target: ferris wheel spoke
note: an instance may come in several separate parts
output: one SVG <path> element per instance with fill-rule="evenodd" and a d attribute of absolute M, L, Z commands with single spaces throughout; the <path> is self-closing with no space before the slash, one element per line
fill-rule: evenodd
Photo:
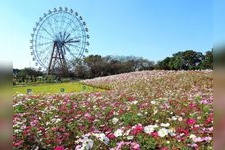
<path fill-rule="evenodd" d="M 63 13 L 61 16 L 61 24 L 60 25 L 61 31 L 65 31 L 62 29 L 64 29 L 65 19 L 65 15 Z"/>
<path fill-rule="evenodd" d="M 49 46 L 44 48 L 45 48 L 39 51 L 36 51 L 36 52 L 38 55 L 43 55 L 45 53 L 49 51 L 48 49 L 50 49 L 52 47 L 52 45 Z M 50 50 L 51 51 L 51 50 Z"/>
<path fill-rule="evenodd" d="M 40 56 L 39 60 L 43 63 L 41 64 L 44 64 L 44 66 L 47 66 L 49 62 L 50 58 L 50 54 L 48 55 L 46 55 Z"/>
<path fill-rule="evenodd" d="M 59 20 L 59 16 L 56 15 L 54 19 L 55 25 L 55 35 L 58 35 L 59 31 L 59 22 L 60 24 Z"/>
<path fill-rule="evenodd" d="M 50 33 L 42 26 L 41 28 L 51 37 L 54 39 L 53 35 Z"/>
<path fill-rule="evenodd" d="M 66 46 L 65 47 L 67 52 L 69 52 L 71 56 L 72 55 L 74 57 L 76 57 L 76 52 L 75 54 L 71 52 L 70 48 Z"/>
<path fill-rule="evenodd" d="M 82 31 L 80 30 L 76 30 L 80 28 L 79 27 L 77 24 L 76 27 L 71 29 L 69 32 L 70 33 L 75 33 L 75 31 Z"/>
<path fill-rule="evenodd" d="M 69 43 L 67 44 L 70 46 L 75 48 L 73 49 L 76 49 L 78 51 L 77 49 L 83 49 L 83 48 L 73 44 Z"/>
<path fill-rule="evenodd" d="M 33 46 L 42 46 L 50 44 L 53 44 L 53 42 L 48 42 L 46 43 L 40 43 L 36 45 Z"/>
<path fill-rule="evenodd" d="M 69 26 L 71 26 L 73 22 L 75 24 L 73 20 L 71 19 L 70 18 L 66 25 L 64 29 L 63 29 L 66 33 L 69 28 Z M 69 31 L 69 33 L 70 33 L 70 32 Z"/>
<path fill-rule="evenodd" d="M 54 29 L 51 22 L 50 21 L 52 20 L 48 20 L 48 24 L 51 31 L 51 33 L 55 34 L 54 33 Z"/>
<path fill-rule="evenodd" d="M 75 36 L 71 38 L 75 39 L 78 39 L 84 37 L 82 36 Z"/>
<path fill-rule="evenodd" d="M 52 51 L 48 51 L 48 52 L 43 59 L 43 60 L 45 63 L 45 64 L 49 63 L 48 60 L 49 62 Z"/>
<path fill-rule="evenodd" d="M 57 33 L 55 34 L 58 34 L 63 31 L 62 28 L 63 30 L 63 26 L 64 22 L 62 21 L 63 17 L 63 14 L 59 14 L 58 18 L 59 22 L 57 24 Z"/>
<path fill-rule="evenodd" d="M 48 40 L 53 40 L 53 39 L 45 37 L 46 36 L 40 36 L 42 35 L 38 36 L 38 38 L 42 38 Z"/>
<path fill-rule="evenodd" d="M 80 43 L 80 42 L 79 38 L 78 40 L 75 40 L 72 38 L 68 40 L 67 39 L 66 44 L 69 43 Z"/>
<path fill-rule="evenodd" d="M 83 36 L 76 36 L 69 38 L 77 41 L 79 41 L 77 40 L 81 41 L 81 37 Z"/>
<path fill-rule="evenodd" d="M 52 17 L 51 20 L 54 24 L 53 25 L 53 33 L 55 36 L 57 31 L 56 30 L 56 25 L 55 20 L 57 17 L 56 15 Z"/>

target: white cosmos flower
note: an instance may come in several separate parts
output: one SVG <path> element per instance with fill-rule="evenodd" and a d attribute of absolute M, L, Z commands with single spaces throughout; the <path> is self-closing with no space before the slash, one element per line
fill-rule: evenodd
<path fill-rule="evenodd" d="M 87 150 L 91 149 L 93 146 L 93 142 L 94 144 L 93 140 L 86 137 L 82 140 L 82 148 L 83 148 Z"/>
<path fill-rule="evenodd" d="M 127 136 L 127 140 L 132 140 L 134 137 L 135 136 Z"/>
<path fill-rule="evenodd" d="M 168 132 L 170 136 L 175 136 L 176 134 L 175 133 L 175 129 L 174 128 L 170 128 L 169 130 L 168 128 Z"/>
<path fill-rule="evenodd" d="M 172 118 L 171 119 L 175 121 L 176 119 L 177 121 L 177 117 L 176 116 L 172 116 Z"/>
<path fill-rule="evenodd" d="M 165 127 L 169 127 L 171 125 L 168 123 L 161 123 L 160 126 Z"/>
<path fill-rule="evenodd" d="M 119 119 L 114 117 L 112 120 L 112 123 L 115 125 L 119 120 Z"/>
<path fill-rule="evenodd" d="M 164 128 L 162 128 L 158 131 L 158 135 L 161 137 L 164 137 L 168 135 L 168 130 Z"/>
<path fill-rule="evenodd" d="M 93 133 L 93 135 L 101 141 L 105 143 L 106 144 L 108 144 L 109 140 L 109 138 L 103 133 Z"/>
<path fill-rule="evenodd" d="M 62 120 L 59 118 L 53 118 L 51 121 L 56 124 Z"/>
<path fill-rule="evenodd" d="M 196 135 L 192 134 L 188 137 L 193 140 L 195 137 L 196 139 Z"/>
<path fill-rule="evenodd" d="M 142 114 L 140 113 L 138 113 L 137 116 L 142 116 Z"/>
<path fill-rule="evenodd" d="M 123 135 L 123 131 L 124 130 L 118 129 L 114 132 L 115 137 L 118 137 Z"/>
<path fill-rule="evenodd" d="M 155 108 L 153 114 L 155 115 L 158 111 L 157 107 L 156 110 Z"/>
<path fill-rule="evenodd" d="M 129 129 L 123 134 L 125 135 L 129 135 L 131 130 Z"/>
<path fill-rule="evenodd" d="M 154 130 L 155 126 L 151 125 L 146 126 L 144 128 L 144 132 L 148 134 L 151 134 Z"/>
<path fill-rule="evenodd" d="M 153 100 L 152 99 L 151 104 L 155 105 L 157 103 L 155 102 L 157 101 Z"/>
<path fill-rule="evenodd" d="M 181 121 L 184 119 L 182 117 L 178 117 L 178 120 Z"/>
<path fill-rule="evenodd" d="M 139 102 L 135 100 L 136 101 L 132 101 L 131 104 L 135 104 L 135 105 Z"/>

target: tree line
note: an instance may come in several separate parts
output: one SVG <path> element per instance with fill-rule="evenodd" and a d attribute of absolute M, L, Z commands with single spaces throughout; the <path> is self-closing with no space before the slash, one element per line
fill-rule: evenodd
<path fill-rule="evenodd" d="M 213 69 L 213 49 L 210 51 L 208 51 L 204 54 L 200 53 L 202 52 L 197 52 L 193 50 L 189 50 L 183 51 L 178 52 L 172 55 L 172 57 L 167 57 L 163 60 L 158 62 L 158 64 L 157 64 L 159 69 L 170 70 L 196 70 L 209 69 Z"/>
<path fill-rule="evenodd" d="M 194 70 L 213 69 L 213 49 L 208 51 L 204 54 L 200 52 L 197 52 L 193 50 L 180 51 L 174 54 L 170 57 L 166 57 L 166 58 L 160 61 L 156 62 L 140 57 L 132 56 L 108 56 L 94 55 L 90 55 L 86 57 L 82 60 L 74 60 L 73 65 L 70 69 L 69 77 L 72 77 L 82 79 L 98 77 L 130 72 L 137 71 L 158 69 L 163 70 Z M 33 82 L 38 80 L 37 77 L 44 76 L 50 77 L 45 74 L 46 73 L 30 68 L 26 68 L 19 70 L 13 69 L 13 71 L 19 81 L 22 82 L 29 80 L 29 81 Z"/>

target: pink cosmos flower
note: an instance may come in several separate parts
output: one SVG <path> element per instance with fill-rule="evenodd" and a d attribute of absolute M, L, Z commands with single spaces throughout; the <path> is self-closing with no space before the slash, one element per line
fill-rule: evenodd
<path fill-rule="evenodd" d="M 111 133 L 110 133 L 106 136 L 110 139 L 114 139 L 115 137 L 115 135 Z"/>
<path fill-rule="evenodd" d="M 118 143 L 117 142 L 117 147 L 109 149 L 112 150 L 121 150 L 123 146 L 129 146 L 131 150 L 140 150 L 140 145 L 138 143 L 134 142 L 126 142 L 122 141 Z"/>
<path fill-rule="evenodd" d="M 179 134 L 182 134 L 183 132 L 184 136 L 187 136 L 189 133 L 189 131 L 185 129 L 181 128 L 179 128 L 175 131 Z"/>
<path fill-rule="evenodd" d="M 158 133 L 159 132 L 155 131 L 151 133 L 151 136 L 155 138 L 158 137 Z"/>
<path fill-rule="evenodd" d="M 140 145 L 138 143 L 134 142 L 132 143 L 131 144 L 131 149 L 134 150 L 140 150 Z"/>
<path fill-rule="evenodd" d="M 163 147 L 159 150 L 169 150 L 169 148 L 165 147 Z"/>
<path fill-rule="evenodd" d="M 204 99 L 199 102 L 202 104 L 209 104 L 208 100 Z"/>
<path fill-rule="evenodd" d="M 195 142 L 195 143 L 204 141 L 204 139 L 200 137 L 195 137 L 194 139 L 193 137 L 193 142 Z"/>
<path fill-rule="evenodd" d="M 191 104 L 190 102 L 189 107 L 192 108 L 196 107 L 196 104 L 192 103 Z"/>
<path fill-rule="evenodd" d="M 13 142 L 13 146 L 19 146 L 23 144 L 24 142 L 24 140 L 21 140 L 17 142 Z"/>
<path fill-rule="evenodd" d="M 190 118 L 187 120 L 187 124 L 190 125 L 194 125 L 196 122 L 196 120 L 192 118 Z"/>
<path fill-rule="evenodd" d="M 88 120 L 92 122 L 93 121 L 96 119 L 88 113 L 85 113 L 84 117 L 88 119 Z"/>
<path fill-rule="evenodd" d="M 53 149 L 55 150 L 64 150 L 66 149 L 62 146 L 58 146 Z"/>
<path fill-rule="evenodd" d="M 131 134 L 135 135 L 143 131 L 144 129 L 142 125 L 140 124 L 136 125 L 135 125 L 132 130 L 131 133 Z"/>
<path fill-rule="evenodd" d="M 210 114 L 206 121 L 207 125 L 209 123 L 212 123 L 213 119 L 213 114 Z"/>

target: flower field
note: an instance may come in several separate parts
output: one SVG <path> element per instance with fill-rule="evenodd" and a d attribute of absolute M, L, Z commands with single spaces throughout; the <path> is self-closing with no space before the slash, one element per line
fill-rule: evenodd
<path fill-rule="evenodd" d="M 45 149 L 62 150 L 66 149 L 79 150 L 91 149 L 98 150 L 121 150 L 125 149 L 138 150 L 153 150 L 157 149 L 162 150 L 187 150 L 196 149 L 203 150 L 212 149 L 213 141 L 213 93 L 212 88 L 213 84 L 212 71 L 208 70 L 204 71 L 142 71 L 104 77 L 81 81 L 82 83 L 110 90 L 107 91 L 97 92 L 58 94 L 25 95 L 19 94 L 13 96 L 13 109 L 14 113 L 13 122 L 13 149 Z"/>

